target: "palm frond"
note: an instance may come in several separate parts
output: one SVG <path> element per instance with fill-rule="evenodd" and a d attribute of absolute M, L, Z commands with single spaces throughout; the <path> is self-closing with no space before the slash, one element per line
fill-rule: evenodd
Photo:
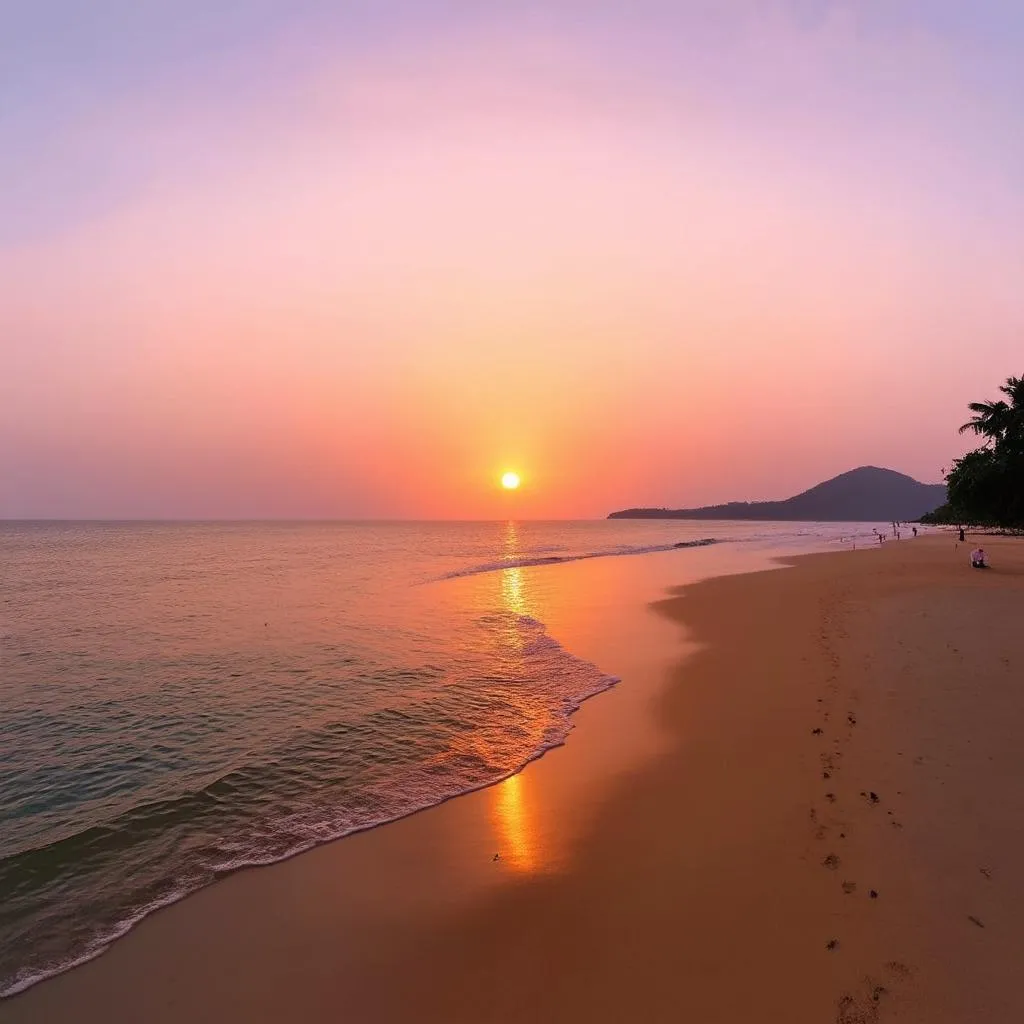
<path fill-rule="evenodd" d="M 1024 377 L 1014 377 L 1012 376 L 1007 378 L 1005 384 L 1000 386 L 1000 391 L 1011 399 L 1012 406 L 1016 409 L 1020 409 L 1024 408 Z"/>

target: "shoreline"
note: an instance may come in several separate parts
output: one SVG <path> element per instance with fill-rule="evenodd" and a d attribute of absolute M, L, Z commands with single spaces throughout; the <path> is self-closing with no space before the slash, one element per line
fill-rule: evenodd
<path fill-rule="evenodd" d="M 590 645 L 632 647 L 627 681 L 574 714 L 573 743 L 551 751 L 509 780 L 257 871 L 241 871 L 149 918 L 100 958 L 0 1003 L 3 1019 L 217 1019 L 243 1012 L 252 1019 L 274 1019 L 287 1012 L 316 1019 L 345 1004 L 357 1020 L 524 1020 L 535 1000 L 548 996 L 541 1018 L 617 1019 L 643 1005 L 650 1020 L 673 1019 L 682 985 L 695 1019 L 739 1020 L 746 1011 L 775 1004 L 789 1015 L 764 1019 L 854 1021 L 880 1003 L 859 990 L 868 974 L 889 1003 L 908 998 L 928 971 L 896 956 L 868 964 L 874 925 L 849 909 L 888 905 L 890 883 L 876 900 L 843 891 L 838 875 L 873 851 L 860 834 L 864 810 L 839 785 L 857 753 L 846 738 L 834 785 L 836 802 L 823 805 L 814 724 L 821 708 L 798 679 L 773 691 L 739 678 L 728 695 L 711 683 L 741 663 L 756 677 L 769 651 L 774 680 L 784 668 L 806 682 L 808 660 L 825 669 L 838 649 L 822 654 L 820 634 L 801 644 L 783 629 L 764 628 L 745 645 L 728 644 L 741 628 L 754 628 L 757 607 L 769 624 L 785 591 L 793 624 L 828 593 L 839 604 L 865 583 L 878 587 L 879 564 L 950 580 L 960 593 L 964 571 L 939 555 L 942 537 L 867 549 L 857 560 L 844 553 L 806 556 L 787 571 L 708 579 L 658 603 L 659 617 L 637 608 L 623 625 L 633 642 L 607 629 L 630 595 L 607 597 L 609 584 L 641 574 L 590 567 L 547 625 L 565 648 L 616 675 L 625 674 L 574 643 L 571 633 L 591 629 Z M 854 851 L 832 869 L 820 867 L 817 831 L 838 829 Z M 707 984 L 707 975 L 745 974 L 752 1000 Z M 849 799 L 851 825 L 841 829 L 830 820 Z M 520 992 L 506 989 L 510 961 L 522 975 Z M 469 974 L 454 979 L 444 964 L 471 964 Z M 844 931 L 832 952 L 818 932 Z M 551 958 L 568 952 L 568 961 L 553 979 Z M 864 963 L 850 981 L 848 948 Z M 668 686 L 658 667 L 665 656 L 674 664 Z M 835 691 L 820 698 L 841 703 L 839 671 Z M 904 962 L 910 979 L 888 976 Z M 921 581 L 901 578 L 910 594 Z M 691 638 L 680 642 L 680 622 Z"/>
<path fill-rule="evenodd" d="M 564 749 L 568 740 L 568 734 L 561 743 L 541 748 L 519 768 L 504 778 L 456 793 L 401 815 L 355 829 L 328 840 L 314 843 L 274 860 L 242 865 L 225 873 L 213 881 L 165 899 L 133 916 L 100 948 L 24 982 L 0 999 L 0 1018 L 12 1003 L 102 960 L 125 941 L 131 941 L 139 928 L 168 911 L 176 912 L 210 889 L 218 887 L 236 876 L 271 870 L 336 846 L 339 842 L 400 824 L 410 818 L 438 810 L 450 802 L 470 798 L 502 785 Z M 630 699 L 622 699 L 631 725 L 625 735 L 613 736 L 612 724 L 617 726 L 621 718 L 621 707 L 614 715 L 608 714 L 609 727 L 599 728 L 598 740 L 606 754 L 609 743 L 616 739 L 622 749 L 620 761 L 647 756 L 657 749 L 658 737 L 639 719 L 647 714 L 637 710 L 654 684 L 644 678 L 648 668 L 626 663 L 630 678 Z M 590 623 L 581 632 L 579 616 L 586 602 L 580 600 L 580 588 L 570 589 L 571 601 L 555 601 L 555 606 L 546 605 L 544 612 L 547 634 L 564 649 L 570 657 L 601 658 L 604 654 L 602 647 L 580 654 L 573 648 L 576 643 L 588 648 L 595 636 Z M 644 611 L 647 605 L 666 591 L 669 583 L 677 580 L 684 570 L 671 557 L 678 545 L 644 552 L 647 569 L 663 558 L 662 571 L 654 573 L 658 583 L 650 584 L 641 580 L 633 595 L 634 631 L 666 629 Z M 593 697 L 608 697 L 620 687 L 621 678 L 594 666 L 608 684 L 586 696 L 568 718 L 568 733 L 572 733 L 574 759 L 580 755 L 578 727 L 582 726 L 589 733 L 594 727 Z M 555 562 L 509 568 L 528 572 L 514 572 L 516 592 L 527 578 L 547 581 L 548 599 L 565 596 L 567 574 L 562 569 L 563 559 Z M 596 764 L 588 757 L 585 770 L 567 772 L 577 786 L 583 783 L 580 775 L 589 775 L 588 783 L 600 783 L 601 771 L 618 770 L 619 762 Z M 740 551 L 735 557 L 737 564 L 721 567 L 722 572 L 735 572 L 757 565 L 771 568 L 771 559 L 763 554 Z M 477 570 L 443 577 L 430 583 L 448 588 L 474 586 L 474 577 L 486 574 Z M 599 600 L 600 608 L 586 606 L 587 617 L 621 610 L 622 598 L 613 596 L 611 601 Z M 572 565 L 568 569 L 575 574 L 633 576 L 630 572 L 611 574 L 608 568 Z M 681 648 L 674 631 L 661 636 L 662 646 L 675 653 Z M 688 569 L 701 575 L 720 571 L 717 567 L 688 565 Z M 687 548 L 705 548 L 713 546 L 704 541 L 683 544 Z M 604 597 L 617 589 L 615 582 L 604 587 Z M 566 616 L 567 607 L 571 603 L 573 614 Z M 604 626 L 611 629 L 613 622 L 607 621 Z M 591 561 L 590 557 L 570 562 Z"/>
<path fill-rule="evenodd" d="M 578 723 L 580 710 L 594 697 L 605 695 L 622 681 L 620 677 L 605 672 L 593 662 L 588 662 L 601 680 L 598 688 L 583 695 L 565 717 L 566 732 L 560 741 L 543 744 L 519 766 L 502 777 L 451 793 L 418 807 L 346 830 L 332 837 L 310 841 L 295 849 L 281 855 L 238 863 L 221 871 L 211 880 L 187 886 L 134 911 L 116 924 L 102 942 L 75 957 L 19 981 L 0 996 L 0 1004 L 84 966 L 103 956 L 151 916 L 191 899 L 206 888 L 217 885 L 237 873 L 273 867 L 355 835 L 395 824 L 411 816 L 432 810 L 454 799 L 463 798 L 501 784 L 565 744 Z M 707 548 L 718 542 L 706 540 L 696 540 L 636 550 L 604 552 L 564 558 L 545 559 L 534 563 L 504 565 L 503 569 L 512 569 L 513 591 L 519 597 L 515 600 L 503 592 L 502 598 L 510 604 L 520 602 L 527 587 L 526 579 L 547 579 L 551 584 L 546 589 L 561 592 L 566 576 L 560 572 L 547 576 L 547 569 L 555 570 L 565 564 L 618 555 L 645 554 L 649 565 L 656 562 L 650 555 L 671 555 L 680 549 Z M 722 567 L 702 567 L 699 573 L 733 572 L 759 564 L 770 567 L 770 560 L 759 553 L 744 552 L 741 547 Z M 457 593 L 460 585 L 468 589 L 475 585 L 472 577 L 491 574 L 493 569 L 476 567 L 443 576 L 422 585 L 443 585 Z M 646 605 L 682 573 L 686 564 L 665 559 L 665 572 L 658 577 L 660 581 L 651 592 L 637 598 L 637 608 Z M 567 657 L 575 660 L 578 656 L 551 633 L 547 623 L 541 623 L 545 629 L 545 635 L 558 645 Z M 573 623 L 561 623 L 573 636 L 573 640 L 587 646 L 590 638 L 580 633 Z M 631 732 L 631 744 L 635 750 L 640 745 L 642 729 L 636 722 Z M 573 601 L 575 614 L 583 607 L 577 591 Z M 556 620 L 565 616 L 557 601 L 554 613 Z M 515 609 L 517 614 L 536 610 L 522 606 Z M 553 610 L 548 605 L 543 614 L 549 619 Z M 648 737 L 648 748 L 654 749 L 654 738 Z M 634 677 L 631 682 L 634 686 L 640 681 Z M 633 575 L 627 570 L 627 579 Z"/>
<path fill-rule="evenodd" d="M 622 679 L 601 672 L 597 666 L 593 666 L 601 682 L 598 687 L 582 694 L 565 714 L 565 735 L 560 739 L 540 745 L 524 762 L 501 777 L 459 790 L 412 809 L 350 828 L 328 838 L 312 840 L 286 853 L 266 859 L 246 860 L 220 870 L 213 880 L 171 894 L 139 909 L 118 924 L 100 945 L 43 973 L 29 977 L 0 992 L 0 1010 L 4 1002 L 86 965 L 103 956 L 141 924 L 153 915 L 181 903 L 236 874 L 273 867 L 356 835 L 396 824 L 410 817 L 430 811 L 447 803 L 503 784 L 555 750 L 564 747 L 576 725 L 577 715 L 588 702 L 607 693 L 621 683 Z M 570 657 L 576 657 L 563 648 L 562 653 Z"/>

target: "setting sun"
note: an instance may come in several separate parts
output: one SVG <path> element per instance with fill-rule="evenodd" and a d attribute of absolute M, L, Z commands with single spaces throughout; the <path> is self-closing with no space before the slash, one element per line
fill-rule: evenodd
<path fill-rule="evenodd" d="M 505 472 L 501 479 L 501 483 L 502 487 L 508 490 L 516 490 L 520 485 L 520 476 L 514 472 Z"/>

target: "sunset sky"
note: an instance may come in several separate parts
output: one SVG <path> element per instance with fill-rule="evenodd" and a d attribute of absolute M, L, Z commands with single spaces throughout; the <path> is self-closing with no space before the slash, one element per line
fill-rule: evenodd
<path fill-rule="evenodd" d="M 955 435 L 968 401 L 994 396 L 1003 377 L 1024 372 L 1024 5 L 1017 0 L 509 0 L 89 0 L 7 0 L 0 22 L 0 515 L 17 517 L 594 516 L 631 504 L 689 504 L 785 496 L 862 463 L 888 466 L 932 482 L 968 442 Z M 518 471 L 524 484 L 514 495 L 498 487 L 503 470 Z"/>

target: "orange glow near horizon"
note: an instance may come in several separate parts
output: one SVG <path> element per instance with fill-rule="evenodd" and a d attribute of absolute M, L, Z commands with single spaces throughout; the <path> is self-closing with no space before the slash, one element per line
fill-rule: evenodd
<path fill-rule="evenodd" d="M 785 497 L 856 465 L 886 465 L 931 482 L 972 440 L 956 435 L 968 402 L 990 396 L 999 380 L 1020 372 L 1020 248 L 1024 208 L 1014 176 L 1020 47 L 1005 33 L 1006 86 L 991 88 L 996 66 L 926 13 L 893 13 L 907 5 L 731 3 L 575 3 L 462 5 L 443 0 L 404 0 L 372 27 L 340 5 L 311 0 L 331 28 L 315 32 L 290 13 L 241 33 L 229 54 L 210 40 L 197 67 L 176 57 L 174 32 L 110 30 L 88 82 L 67 78 L 74 60 L 16 83 L 19 117 L 0 124 L 5 151 L 25 153 L 0 197 L 0 337 L 7 371 L 0 380 L 0 516 L 507 519 L 601 517 L 616 508 Z M 199 0 L 140 6 L 140 26 L 166 7 L 190 25 Z M 524 468 L 520 487 L 497 486 L 510 465 Z"/>

